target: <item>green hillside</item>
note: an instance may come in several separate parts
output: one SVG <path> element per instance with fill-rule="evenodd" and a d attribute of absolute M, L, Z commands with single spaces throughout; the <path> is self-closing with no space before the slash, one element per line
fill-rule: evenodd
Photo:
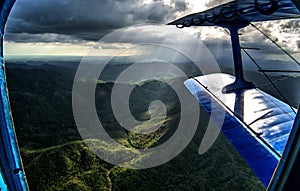
<path fill-rule="evenodd" d="M 174 159 L 163 165 L 154 168 L 141 170 L 130 170 L 112 165 L 104 161 L 92 152 L 82 140 L 78 132 L 73 118 L 71 98 L 73 76 L 68 74 L 60 66 L 33 69 L 19 68 L 7 69 L 9 92 L 18 140 L 29 186 L 32 191 L 51 190 L 55 191 L 60 190 L 106 190 L 123 191 L 172 190 L 188 191 L 195 190 L 264 190 L 263 186 L 225 137 L 221 133 L 211 149 L 203 155 L 198 155 L 198 149 L 208 122 L 206 113 L 201 111 L 200 123 L 195 136 L 186 149 Z M 97 86 L 96 93 L 96 105 L 100 120 L 109 134 L 118 142 L 128 147 L 143 148 L 149 148 L 162 143 L 169 138 L 176 129 L 180 115 L 179 99 L 171 87 L 159 81 L 152 80 L 137 84 L 130 97 L 130 108 L 134 117 L 139 120 L 147 120 L 151 118 L 147 108 L 153 100 L 160 100 L 165 103 L 167 110 L 167 118 L 161 120 L 161 127 L 158 131 L 145 135 L 141 135 L 126 131 L 119 125 L 114 116 L 110 104 L 111 91 L 114 83 L 101 81 Z M 101 146 L 101 140 L 88 140 Z M 172 83 L 182 83 L 182 79 L 173 79 Z M 135 84 L 120 84 L 126 88 Z M 158 125 L 149 120 L 149 126 Z M 145 128 L 141 126 L 136 128 Z"/>

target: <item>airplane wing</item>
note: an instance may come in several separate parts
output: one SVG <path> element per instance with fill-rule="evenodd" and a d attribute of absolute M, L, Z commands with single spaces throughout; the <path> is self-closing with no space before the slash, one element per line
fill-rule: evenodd
<path fill-rule="evenodd" d="M 227 74 L 216 73 L 193 78 L 186 81 L 185 85 L 198 101 L 203 108 L 210 114 L 214 109 L 214 115 L 210 116 L 220 128 L 227 138 L 233 145 L 266 187 L 267 187 L 271 179 L 275 169 L 281 157 L 285 147 L 295 119 L 295 109 L 270 95 L 256 88 L 254 89 L 240 90 L 233 93 L 224 94 L 221 89 L 235 80 L 235 77 Z M 218 117 L 216 111 L 221 113 L 225 111 L 225 120 Z"/>
<path fill-rule="evenodd" d="M 182 18 L 176 20 L 172 22 L 168 23 L 168 25 L 175 25 L 180 28 L 194 26 L 222 26 L 224 23 L 232 21 L 236 19 L 244 21 L 253 22 L 284 19 L 299 18 L 299 11 L 295 5 L 289 0 L 270 0 L 266 1 L 260 0 L 237 0 L 224 4 L 220 5 L 211 9 L 206 10 L 206 11 L 188 15 Z"/>
<path fill-rule="evenodd" d="M 170 25 L 175 25 L 179 28 L 195 26 L 220 26 L 228 29 L 231 36 L 232 49 L 234 61 L 235 77 L 227 74 L 211 74 L 190 79 L 185 82 L 185 85 L 211 117 L 220 128 L 224 134 L 256 174 L 263 184 L 267 187 L 280 160 L 286 158 L 283 154 L 290 136 L 296 116 L 296 109 L 268 94 L 256 88 L 254 84 L 248 81 L 244 78 L 241 51 L 239 40 L 238 30 L 247 26 L 252 22 L 275 20 L 284 19 L 299 18 L 300 14 L 299 10 L 291 0 L 236 0 L 199 13 L 191 14 L 167 24 Z M 291 175 L 290 179 L 300 175 L 295 173 Z M 276 181 L 272 180 L 272 185 L 277 185 Z"/>

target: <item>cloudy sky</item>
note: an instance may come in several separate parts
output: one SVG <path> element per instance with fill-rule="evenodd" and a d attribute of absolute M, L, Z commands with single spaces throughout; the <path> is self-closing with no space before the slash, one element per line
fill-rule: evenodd
<path fill-rule="evenodd" d="M 157 43 L 161 42 L 177 44 L 180 42 L 180 46 L 190 46 L 181 39 L 184 39 L 182 31 L 198 39 L 205 41 L 217 55 L 221 58 L 226 49 L 230 50 L 230 46 L 228 36 L 222 28 L 206 27 L 198 27 L 181 30 L 177 29 L 173 26 L 165 26 L 165 24 L 177 18 L 193 13 L 203 11 L 208 8 L 224 3 L 229 2 L 229 0 L 100 0 L 17 0 L 7 23 L 5 41 L 5 55 L 84 55 L 92 49 L 101 49 L 103 56 L 109 56 L 116 50 L 127 48 L 139 41 L 146 43 Z M 269 23 L 257 24 L 262 28 L 276 40 L 281 43 L 289 49 L 298 52 L 300 47 L 300 29 L 298 21 L 281 21 Z M 241 38 L 248 40 L 248 44 L 256 46 L 267 40 L 261 35 L 259 36 L 255 30 L 247 28 L 247 38 Z M 273 56 L 279 55 L 276 52 Z M 152 30 L 149 26 L 154 26 Z M 158 25 L 162 30 L 158 30 Z M 182 32 L 173 31 L 175 29 Z"/>
<path fill-rule="evenodd" d="M 205 9 L 207 1 L 187 0 L 88 0 L 18 0 L 15 5 L 9 19 L 6 30 L 6 50 L 7 54 L 17 54 L 17 52 L 25 54 L 31 53 L 42 54 L 48 53 L 59 54 L 80 54 L 81 51 L 84 54 L 86 47 L 90 47 L 94 43 L 116 29 L 143 24 L 164 24 L 186 14 L 193 12 L 201 11 Z M 68 52 L 64 51 L 68 48 Z"/>

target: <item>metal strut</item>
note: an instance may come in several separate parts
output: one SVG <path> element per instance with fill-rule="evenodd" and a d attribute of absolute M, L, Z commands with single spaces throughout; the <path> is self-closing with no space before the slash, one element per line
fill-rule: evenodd
<path fill-rule="evenodd" d="M 230 32 L 232 46 L 232 50 L 234 62 L 235 78 L 236 76 L 235 82 L 224 87 L 222 90 L 223 93 L 230 93 L 242 90 L 255 88 L 255 85 L 251 82 L 245 80 L 243 70 L 243 66 L 241 53 L 241 49 L 240 45 L 238 32 L 240 28 L 242 28 L 246 27 L 249 23 L 250 22 L 246 22 L 239 18 L 235 21 L 237 22 L 231 22 L 219 23 L 219 25 L 223 27 L 228 29 Z"/>

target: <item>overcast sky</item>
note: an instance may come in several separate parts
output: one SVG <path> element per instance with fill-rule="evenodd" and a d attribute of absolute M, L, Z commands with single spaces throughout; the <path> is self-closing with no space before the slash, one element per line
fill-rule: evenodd
<path fill-rule="evenodd" d="M 29 40 L 34 41 L 41 41 L 50 42 L 55 40 L 69 42 L 75 39 L 80 40 L 97 40 L 113 30 L 132 25 L 149 23 L 154 24 L 164 24 L 193 11 L 200 8 L 204 8 L 205 0 L 197 3 L 197 0 L 121 0 L 38 0 L 18 0 L 12 12 L 7 25 L 7 40 L 12 40 L 18 42 L 29 41 L 27 34 L 38 34 Z M 48 37 L 47 33 L 56 34 Z M 24 33 L 26 35 L 18 35 Z"/>
<path fill-rule="evenodd" d="M 163 26 L 168 22 L 191 13 L 199 12 L 223 3 L 229 2 L 229 0 L 100 0 L 17 0 L 14 6 L 8 21 L 6 29 L 5 44 L 5 53 L 13 55 L 20 54 L 26 55 L 30 54 L 45 55 L 84 55 L 92 48 L 102 48 L 103 55 L 107 55 L 111 54 L 112 50 L 125 48 L 141 40 L 146 43 L 171 42 L 177 42 L 182 38 L 182 33 L 173 32 L 174 26 Z M 292 50 L 299 50 L 300 44 L 300 29 L 298 21 L 281 21 L 277 22 L 265 23 L 260 26 L 271 34 L 275 35 L 276 40 L 285 44 Z M 205 41 L 217 52 L 219 52 L 220 43 L 225 49 L 230 48 L 227 34 L 220 28 L 195 27 L 186 30 L 182 30 L 197 38 Z M 262 35 L 258 36 L 256 32 L 251 29 L 247 29 L 247 39 L 254 45 L 261 44 L 264 40 Z M 139 25 L 161 26 L 161 32 L 156 28 L 151 31 L 151 27 L 144 28 Z M 113 37 L 105 37 L 114 31 L 122 29 Z M 96 43 L 103 38 L 110 41 L 106 43 Z M 182 46 L 189 46 L 186 42 L 180 41 Z"/>

